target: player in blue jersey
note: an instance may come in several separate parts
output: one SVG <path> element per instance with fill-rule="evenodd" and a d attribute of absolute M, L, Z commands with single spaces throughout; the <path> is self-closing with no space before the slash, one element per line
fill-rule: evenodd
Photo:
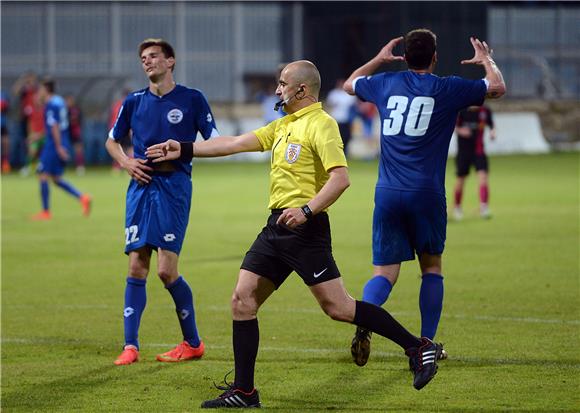
<path fill-rule="evenodd" d="M 62 178 L 65 166 L 71 154 L 71 145 L 68 130 L 68 120 L 66 103 L 62 97 L 55 94 L 55 82 L 51 79 L 43 79 L 39 89 L 39 99 L 45 106 L 44 112 L 46 135 L 46 140 L 39 158 L 39 163 L 37 171 L 39 177 L 42 206 L 42 211 L 32 216 L 33 220 L 43 221 L 50 220 L 52 216 L 50 210 L 50 193 L 49 180 L 68 193 L 78 199 L 81 204 L 84 216 L 88 216 L 90 212 L 91 200 L 90 196 L 82 193 L 71 184 Z"/>
<path fill-rule="evenodd" d="M 409 32 L 404 39 L 404 56 L 393 56 L 393 50 L 403 37 L 392 39 L 375 57 L 352 73 L 344 87 L 347 92 L 376 105 L 380 113 L 382 125 L 379 177 L 376 185 L 373 224 L 373 254 L 374 276 L 364 286 L 363 300 L 380 306 L 385 303 L 399 275 L 401 262 L 411 260 L 417 255 L 422 274 L 419 302 L 422 324 L 421 335 L 433 339 L 437 330 L 443 303 L 442 255 L 446 236 L 447 215 L 444 182 L 448 149 L 458 112 L 465 107 L 482 104 L 485 97 L 496 98 L 505 94 L 505 85 L 500 71 L 492 59 L 490 50 L 486 43 L 474 38 L 470 39 L 475 52 L 473 58 L 460 63 L 481 65 L 485 70 L 485 79 L 469 80 L 458 77 L 439 77 L 433 74 L 437 59 L 435 34 L 428 29 L 418 29 Z M 366 365 L 370 352 L 370 331 L 357 328 L 351 347 L 354 362 L 359 366 Z M 373 74 L 381 64 L 405 60 L 408 71 Z"/>
<path fill-rule="evenodd" d="M 147 39 L 139 45 L 138 51 L 143 69 L 150 82 L 147 88 L 131 93 L 127 96 L 106 142 L 107 151 L 131 176 L 126 198 L 125 243 L 125 252 L 129 257 L 129 268 L 125 291 L 124 322 L 125 343 L 122 354 L 114 362 L 118 365 L 130 364 L 139 360 L 138 328 L 146 302 L 146 282 L 150 267 L 150 261 L 153 250 L 157 251 L 157 274 L 173 298 L 184 339 L 175 349 L 157 356 L 158 361 L 175 362 L 200 358 L 204 352 L 204 345 L 199 337 L 196 325 L 192 293 L 188 284 L 178 271 L 178 260 L 189 218 L 192 188 L 191 177 L 191 163 L 177 160 L 153 164 L 146 159 L 145 152 L 147 147 L 171 138 L 181 141 L 193 141 L 199 132 L 205 140 L 218 135 L 208 102 L 200 91 L 175 84 L 173 76 L 175 65 L 175 53 L 171 45 L 162 39 Z M 134 150 L 134 158 L 126 156 L 120 143 L 131 130 Z"/>

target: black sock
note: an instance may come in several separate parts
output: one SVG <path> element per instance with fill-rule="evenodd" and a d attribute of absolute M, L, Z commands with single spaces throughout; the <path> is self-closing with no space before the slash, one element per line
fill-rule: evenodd
<path fill-rule="evenodd" d="M 234 383 L 235 387 L 249 393 L 254 389 L 254 376 L 255 362 L 257 355 L 259 343 L 259 328 L 257 319 L 239 321 L 233 319 L 233 344 L 235 367 L 235 379 Z"/>
<path fill-rule="evenodd" d="M 413 335 L 394 319 L 387 311 L 382 308 L 372 304 L 357 300 L 353 324 L 364 328 L 389 339 L 393 341 L 405 350 L 412 347 L 417 347 L 421 345 L 421 340 Z"/>

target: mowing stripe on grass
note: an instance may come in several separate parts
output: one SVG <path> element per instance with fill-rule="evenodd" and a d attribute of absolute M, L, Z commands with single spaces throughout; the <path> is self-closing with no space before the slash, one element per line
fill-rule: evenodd
<path fill-rule="evenodd" d="M 511 317 L 484 315 L 451 314 L 443 312 L 442 319 L 449 318 L 467 320 L 489 321 L 494 322 L 501 321 L 519 323 L 546 324 L 580 325 L 580 320 L 546 319 L 531 317 Z M 89 304 L 75 305 L 58 304 L 49 306 L 51 309 L 60 310 L 96 310 L 94 309 L 105 310 L 114 309 L 118 307 L 105 304 Z M 264 311 L 268 312 L 301 313 L 315 314 L 322 313 L 322 309 L 309 308 L 271 307 Z M 229 312 L 230 308 L 226 306 L 218 306 L 213 305 L 202 307 L 197 311 Z M 4 308 L 23 309 L 38 309 L 39 305 L 4 305 Z M 402 312 L 389 312 L 396 317 L 416 317 L 418 314 L 414 312 Z M 174 306 L 163 306 L 163 308 L 170 309 L 174 309 Z"/>

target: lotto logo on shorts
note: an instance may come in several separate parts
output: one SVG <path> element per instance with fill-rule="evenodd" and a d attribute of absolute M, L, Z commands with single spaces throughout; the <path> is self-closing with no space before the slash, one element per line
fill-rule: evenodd
<path fill-rule="evenodd" d="M 288 163 L 295 163 L 298 159 L 301 149 L 301 145 L 299 144 L 294 144 L 290 143 L 292 144 L 288 144 L 285 154 L 285 158 Z"/>
<path fill-rule="evenodd" d="M 174 234 L 170 233 L 166 234 L 163 236 L 164 241 L 169 242 L 173 241 L 177 238 L 176 237 Z"/>
<path fill-rule="evenodd" d="M 180 123 L 183 118 L 183 114 L 181 110 L 177 109 L 173 109 L 167 113 L 167 119 L 170 123 L 175 124 Z"/>

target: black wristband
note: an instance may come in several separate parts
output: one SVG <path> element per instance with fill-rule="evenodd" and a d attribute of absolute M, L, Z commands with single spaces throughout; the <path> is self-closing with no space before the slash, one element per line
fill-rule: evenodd
<path fill-rule="evenodd" d="M 193 158 L 193 142 L 180 142 L 180 156 L 179 160 L 183 161 L 184 162 L 191 162 Z"/>
<path fill-rule="evenodd" d="M 301 207 L 301 209 L 303 213 L 306 218 L 306 219 L 310 219 L 313 215 L 313 213 L 309 206 L 306 203 L 305 205 Z"/>

